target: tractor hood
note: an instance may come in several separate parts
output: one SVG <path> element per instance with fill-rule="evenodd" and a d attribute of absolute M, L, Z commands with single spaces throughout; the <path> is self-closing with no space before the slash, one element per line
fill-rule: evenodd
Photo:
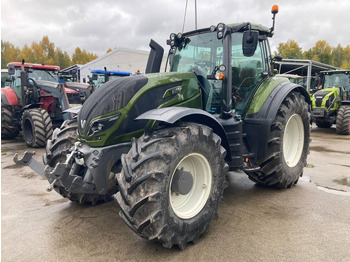
<path fill-rule="evenodd" d="M 38 86 L 38 87 L 42 88 L 43 87 L 56 88 L 58 85 L 58 83 L 56 82 L 47 81 L 43 80 L 35 80 L 35 82 Z"/>
<path fill-rule="evenodd" d="M 79 123 L 81 123 L 79 126 L 79 130 L 81 134 L 84 134 L 89 125 L 86 125 L 93 119 L 99 116 L 110 113 L 119 109 L 123 108 L 130 100 L 135 94 L 138 91 L 148 82 L 148 78 L 142 75 L 137 75 L 139 76 L 126 77 L 113 80 L 109 81 L 94 92 L 89 98 L 88 102 L 83 105 L 79 113 L 78 118 Z"/>
<path fill-rule="evenodd" d="M 321 90 L 323 91 L 318 91 L 315 93 L 314 94 L 315 97 L 322 97 L 322 98 L 328 94 L 332 92 L 332 90 L 325 90 L 327 91 Z"/>
<path fill-rule="evenodd" d="M 184 106 L 197 108 L 201 106 L 201 96 L 197 76 L 193 73 L 183 73 L 176 72 L 172 73 L 155 73 L 125 77 L 109 81 L 95 91 L 83 105 L 78 115 L 78 127 L 80 138 L 89 142 L 91 146 L 96 146 L 103 143 L 111 144 L 113 139 L 138 131 L 143 129 L 147 123 L 143 121 L 134 121 L 138 116 L 147 111 L 157 108 L 172 106 Z"/>

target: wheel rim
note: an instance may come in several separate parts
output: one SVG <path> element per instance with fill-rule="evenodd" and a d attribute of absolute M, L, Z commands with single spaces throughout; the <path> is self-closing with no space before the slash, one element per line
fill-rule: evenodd
<path fill-rule="evenodd" d="M 286 125 L 283 138 L 283 154 L 286 164 L 290 167 L 296 166 L 299 161 L 302 154 L 304 143 L 304 127 L 303 122 L 300 116 L 294 113 L 289 119 Z"/>
<path fill-rule="evenodd" d="M 196 153 L 191 153 L 183 158 L 179 163 L 175 169 L 172 175 L 169 190 L 169 194 L 170 202 L 172 209 L 177 216 L 183 219 L 189 219 L 197 215 L 202 209 L 206 203 L 209 197 L 212 185 L 212 172 L 208 160 L 203 155 Z M 193 184 L 191 189 L 189 193 L 185 195 L 182 195 L 172 191 L 171 186 L 173 182 L 173 178 L 175 173 L 177 169 L 183 170 L 191 173 L 193 177 Z"/>
<path fill-rule="evenodd" d="M 24 123 L 24 128 L 23 132 L 24 130 L 26 140 L 30 142 L 33 141 L 33 129 L 31 121 L 28 119 L 26 119 Z"/>

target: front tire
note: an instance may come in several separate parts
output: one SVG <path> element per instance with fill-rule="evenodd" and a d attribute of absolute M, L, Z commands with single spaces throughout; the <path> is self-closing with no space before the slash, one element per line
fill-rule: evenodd
<path fill-rule="evenodd" d="M 142 237 L 151 240 L 157 240 L 165 247 L 170 248 L 174 245 L 178 245 L 183 250 L 189 242 L 194 242 L 204 233 L 208 230 L 212 219 L 216 217 L 219 201 L 222 197 L 224 188 L 226 184 L 225 176 L 229 168 L 224 160 L 226 152 L 220 144 L 221 140 L 209 127 L 190 123 L 178 126 L 155 131 L 150 135 L 144 135 L 137 140 L 133 139 L 131 151 L 122 157 L 123 168 L 121 173 L 117 175 L 119 190 L 117 194 L 117 200 L 120 206 L 120 215 L 129 227 Z"/>
<path fill-rule="evenodd" d="M 337 113 L 336 126 L 336 132 L 341 135 L 349 135 L 350 133 L 350 106 L 341 106 L 338 111 Z"/>
<path fill-rule="evenodd" d="M 48 113 L 45 109 L 38 108 L 31 109 L 25 110 L 22 116 L 22 129 L 23 137 L 26 143 L 30 147 L 44 147 L 47 141 L 51 136 L 53 131 L 52 128 L 52 124 L 51 119 Z"/>
<path fill-rule="evenodd" d="M 67 156 L 73 148 L 74 144 L 78 141 L 78 137 L 77 128 L 78 128 L 77 119 L 68 120 L 64 121 L 60 128 L 56 128 L 53 133 L 51 140 L 48 140 L 46 148 L 46 153 L 44 156 L 44 164 L 48 165 L 51 167 L 55 167 L 57 163 L 65 163 Z M 85 204 L 94 205 L 98 203 L 103 202 L 110 200 L 112 195 L 116 193 L 118 189 L 115 179 L 115 174 L 112 172 L 107 183 L 107 193 L 103 195 L 96 193 L 95 194 L 89 193 L 71 193 L 66 190 L 63 186 L 54 185 L 54 190 L 63 197 L 68 199 L 73 202 L 77 202 L 81 204 Z M 86 168 L 83 166 L 79 166 L 78 174 L 83 177 L 86 172 Z"/>
<path fill-rule="evenodd" d="M 255 182 L 262 185 L 278 188 L 289 188 L 296 184 L 301 175 L 302 177 L 303 169 L 306 165 L 307 155 L 309 151 L 310 135 L 310 115 L 308 106 L 303 95 L 292 91 L 283 101 L 271 126 L 266 156 L 256 162 L 262 168 L 257 172 L 247 172 L 250 179 Z"/>
<path fill-rule="evenodd" d="M 19 125 L 14 126 L 12 123 L 14 116 L 13 117 L 13 112 L 11 106 L 2 105 L 1 108 L 1 138 L 3 139 L 7 139 L 14 138 L 19 135 L 18 134 L 20 129 Z"/>

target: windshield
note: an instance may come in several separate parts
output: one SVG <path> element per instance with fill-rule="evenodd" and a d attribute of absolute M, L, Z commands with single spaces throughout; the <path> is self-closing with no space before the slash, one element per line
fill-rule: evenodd
<path fill-rule="evenodd" d="M 346 91 L 350 91 L 350 74 L 340 73 L 338 74 L 333 74 L 325 75 L 324 78 L 324 83 L 323 88 L 334 87 L 343 87 Z"/>
<path fill-rule="evenodd" d="M 29 72 L 28 75 L 29 78 L 36 80 L 43 80 L 57 83 L 59 82 L 58 75 L 54 73 L 54 71 L 35 69 L 34 68 L 33 72 Z M 16 77 L 20 77 L 20 75 L 21 69 L 17 69 L 16 67 L 15 75 Z"/>
<path fill-rule="evenodd" d="M 222 84 L 222 80 L 215 80 L 207 79 L 207 76 L 211 74 L 215 67 L 223 64 L 223 40 L 217 38 L 217 32 L 208 32 L 190 36 L 184 39 L 177 48 L 172 60 L 171 69 L 172 72 L 194 72 L 197 76 L 203 95 L 203 106 L 205 110 L 211 113 L 220 113 L 221 98 Z M 267 68 L 263 68 L 264 62 L 262 52 L 261 43 L 259 43 L 253 56 L 247 57 L 243 55 L 242 46 L 242 41 L 243 33 L 234 33 L 232 36 L 232 52 L 231 56 L 232 76 L 232 92 L 234 97 L 233 108 L 238 114 L 242 114 L 246 108 L 250 97 L 252 96 L 254 89 L 262 78 L 262 72 Z"/>

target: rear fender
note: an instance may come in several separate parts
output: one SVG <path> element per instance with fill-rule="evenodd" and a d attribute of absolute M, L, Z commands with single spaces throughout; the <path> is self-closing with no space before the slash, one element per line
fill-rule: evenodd
<path fill-rule="evenodd" d="M 144 113 L 137 117 L 136 120 L 153 120 L 167 123 L 172 124 L 181 120 L 185 122 L 192 122 L 205 125 L 213 129 L 213 132 L 220 136 L 221 140 L 221 145 L 227 150 L 226 160 L 231 160 L 231 156 L 229 144 L 227 136 L 225 131 L 223 127 L 214 116 L 210 114 L 205 111 L 198 109 L 189 108 L 183 107 L 166 107 L 168 108 L 163 108 L 151 110 Z"/>
<path fill-rule="evenodd" d="M 306 90 L 302 86 L 288 82 L 285 82 L 278 85 L 270 94 L 265 101 L 262 107 L 257 113 L 248 115 L 244 119 L 244 131 L 247 135 L 248 140 L 252 150 L 255 154 L 255 160 L 260 159 L 265 156 L 266 152 L 269 135 L 271 126 L 283 101 L 287 96 L 291 92 L 297 92 L 303 95 L 306 101 L 309 105 L 309 110 L 310 112 L 311 101 L 309 95 Z"/>

